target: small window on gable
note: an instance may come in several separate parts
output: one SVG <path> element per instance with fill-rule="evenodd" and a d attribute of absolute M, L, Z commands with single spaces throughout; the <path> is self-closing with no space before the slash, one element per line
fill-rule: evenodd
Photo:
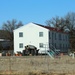
<path fill-rule="evenodd" d="M 23 48 L 23 43 L 20 43 L 19 46 L 19 48 Z"/>
<path fill-rule="evenodd" d="M 39 43 L 39 47 L 41 48 L 45 47 L 43 45 L 43 43 Z"/>
<path fill-rule="evenodd" d="M 19 37 L 23 37 L 23 32 L 19 32 Z"/>
<path fill-rule="evenodd" d="M 39 32 L 39 37 L 43 37 L 43 32 Z"/>

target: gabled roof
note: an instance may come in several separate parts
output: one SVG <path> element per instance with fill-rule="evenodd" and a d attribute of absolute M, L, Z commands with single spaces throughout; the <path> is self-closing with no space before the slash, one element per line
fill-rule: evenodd
<path fill-rule="evenodd" d="M 26 25 L 33 24 L 39 26 L 40 26 L 49 30 L 52 31 L 63 33 L 67 33 L 65 32 L 64 32 L 61 30 L 53 27 L 47 26 L 40 24 L 32 22 L 27 24 Z M 25 26 L 19 27 L 21 28 L 26 26 L 24 25 Z M 14 31 L 17 30 L 16 28 Z M 18 28 L 18 29 L 19 29 L 19 28 Z"/>
<path fill-rule="evenodd" d="M 33 24 L 35 24 L 45 28 L 49 30 L 57 32 L 65 33 L 67 33 L 62 31 L 62 30 L 52 27 L 39 24 L 35 23 Z"/>

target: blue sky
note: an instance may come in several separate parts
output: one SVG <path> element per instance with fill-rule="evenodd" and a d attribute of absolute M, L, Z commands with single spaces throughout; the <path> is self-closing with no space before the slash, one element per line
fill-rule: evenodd
<path fill-rule="evenodd" d="M 45 26 L 45 21 L 51 19 L 52 17 L 59 16 L 61 17 L 64 16 L 69 12 L 75 12 L 75 0 L 0 0 L 0 28 L 2 26 L 3 22 L 6 22 L 8 20 L 12 21 L 10 20 L 15 19 L 18 21 L 22 21 L 24 25 L 25 24 L 31 22 L 39 23 L 40 24 L 44 24 Z"/>

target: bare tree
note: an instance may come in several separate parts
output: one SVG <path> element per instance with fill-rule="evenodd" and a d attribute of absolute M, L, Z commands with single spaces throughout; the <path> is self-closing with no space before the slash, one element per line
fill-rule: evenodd
<path fill-rule="evenodd" d="M 75 51 L 75 13 L 73 12 L 69 12 L 65 17 L 66 20 L 69 21 L 69 24 L 65 26 L 69 29 L 70 37 L 70 45 L 71 51 Z"/>
<path fill-rule="evenodd" d="M 69 31 L 74 30 L 75 30 L 75 13 L 74 12 L 71 12 L 67 13 L 68 14 L 64 17 L 61 17 L 61 18 L 57 16 L 56 17 L 49 20 L 46 20 L 46 25 L 49 26 L 54 26 L 56 28 L 62 29 L 63 30 L 68 29 Z"/>
<path fill-rule="evenodd" d="M 20 20 L 17 24 L 17 21 L 14 19 L 11 21 L 8 20 L 6 23 L 3 23 L 2 28 L 6 33 L 5 35 L 6 39 L 10 40 L 11 44 L 11 49 L 13 49 L 13 30 L 18 28 L 24 25 L 22 23 Z"/>
<path fill-rule="evenodd" d="M 67 27 L 70 31 L 75 30 L 75 13 L 73 12 L 69 12 L 65 17 L 65 19 L 69 22 L 67 26 L 66 24 Z"/>
<path fill-rule="evenodd" d="M 47 26 L 51 26 L 58 27 L 59 23 L 60 20 L 58 16 L 49 20 L 45 20 L 47 21 L 45 22 Z"/>
<path fill-rule="evenodd" d="M 60 17 L 56 17 L 46 21 L 46 25 L 51 26 L 55 26 L 53 27 L 58 28 L 62 30 L 63 31 L 69 30 L 68 31 L 70 35 L 70 43 L 71 51 L 73 49 L 75 42 L 75 38 L 74 40 L 75 36 L 75 13 L 74 12 L 71 12 L 67 13 L 68 14 L 64 17 L 58 18 Z"/>
<path fill-rule="evenodd" d="M 52 26 L 59 29 L 64 30 L 67 23 L 66 19 L 65 19 L 61 17 L 61 18 L 57 16 L 56 17 L 49 20 L 45 20 L 47 21 L 45 22 L 47 26 Z"/>

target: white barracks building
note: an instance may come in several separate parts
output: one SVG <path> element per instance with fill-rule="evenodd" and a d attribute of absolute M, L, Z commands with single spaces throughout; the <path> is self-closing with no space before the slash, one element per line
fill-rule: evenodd
<path fill-rule="evenodd" d="M 54 47 L 62 52 L 67 52 L 69 48 L 69 34 L 66 33 L 61 31 L 62 30 L 57 30 L 56 28 L 45 26 L 39 24 L 33 23 L 29 23 L 19 28 L 14 30 L 14 50 L 15 54 L 17 51 L 21 51 L 21 53 L 23 49 L 24 51 L 25 46 L 28 45 L 33 45 L 38 48 L 36 49 L 39 49 L 39 53 L 41 53 L 46 52 L 44 51 L 51 49 L 49 48 L 51 44 L 52 45 L 54 46 Z"/>

